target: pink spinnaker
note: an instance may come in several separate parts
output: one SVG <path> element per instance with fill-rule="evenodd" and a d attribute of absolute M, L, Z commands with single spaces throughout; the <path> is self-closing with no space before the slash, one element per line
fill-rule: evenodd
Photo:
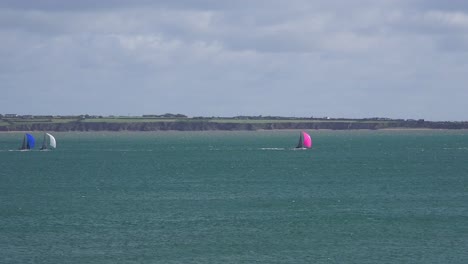
<path fill-rule="evenodd" d="M 303 138 L 303 147 L 307 148 L 311 148 L 312 146 L 312 140 L 310 136 L 310 135 L 305 132 L 302 132 Z"/>

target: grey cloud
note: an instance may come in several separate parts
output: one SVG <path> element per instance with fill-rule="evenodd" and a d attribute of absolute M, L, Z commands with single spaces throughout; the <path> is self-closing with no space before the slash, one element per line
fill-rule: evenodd
<path fill-rule="evenodd" d="M 428 0 L 415 0 L 411 1 L 407 1 L 409 2 L 406 4 L 415 10 L 430 10 L 451 11 L 455 11 L 468 12 L 468 2 L 464 0 L 452 0 L 448 1 Z"/>
<path fill-rule="evenodd" d="M 247 114 L 311 116 L 316 115 L 359 117 L 378 116 L 436 119 L 465 119 L 460 98 L 467 98 L 468 91 L 464 89 L 467 55 L 467 10 L 462 1 L 442 4 L 435 1 L 373 1 L 369 0 L 355 1 L 265 1 L 124 1 L 7 1 L 0 1 L 0 79 L 9 100 L 1 103 L 6 112 L 55 113 L 83 113 L 81 105 L 88 105 L 86 112 L 98 114 L 133 114 L 177 112 L 193 115 L 230 115 Z M 25 90 L 37 96 L 32 102 L 48 102 L 44 104 L 33 103 L 26 109 L 17 106 Z M 440 102 L 447 111 L 436 111 L 430 108 L 434 102 Z M 303 102 L 297 103 L 298 94 L 304 95 Z"/>

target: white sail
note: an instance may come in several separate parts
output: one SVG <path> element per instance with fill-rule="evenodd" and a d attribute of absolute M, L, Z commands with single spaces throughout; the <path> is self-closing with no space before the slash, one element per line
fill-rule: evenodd
<path fill-rule="evenodd" d="M 56 142 L 55 138 L 51 135 L 52 134 L 46 133 L 49 137 L 50 145 L 51 147 L 56 148 Z"/>

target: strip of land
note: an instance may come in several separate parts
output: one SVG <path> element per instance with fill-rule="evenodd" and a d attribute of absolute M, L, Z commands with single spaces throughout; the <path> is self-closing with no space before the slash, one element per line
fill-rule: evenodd
<path fill-rule="evenodd" d="M 372 130 L 383 129 L 468 129 L 468 122 L 441 122 L 407 119 L 369 118 L 365 119 L 325 118 L 310 118 L 247 116 L 229 117 L 189 117 L 182 115 L 167 114 L 158 116 L 124 117 L 109 117 L 84 115 L 78 116 L 36 116 L 0 115 L 0 131 L 156 131 L 167 130 L 190 131 L 219 130 L 263 130 L 286 129 L 330 129 L 335 130 L 368 129 Z"/>

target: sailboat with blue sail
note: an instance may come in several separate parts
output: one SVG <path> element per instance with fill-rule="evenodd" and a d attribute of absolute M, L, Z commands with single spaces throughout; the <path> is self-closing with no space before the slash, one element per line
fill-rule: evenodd
<path fill-rule="evenodd" d="M 23 142 L 21 147 L 20 150 L 30 150 L 30 149 L 34 148 L 35 144 L 35 140 L 33 136 L 30 134 L 26 133 L 23 138 Z"/>
<path fill-rule="evenodd" d="M 44 133 L 44 136 L 42 146 L 40 150 L 46 150 L 50 148 L 48 147 L 55 148 L 56 148 L 56 141 L 55 137 L 48 133 Z"/>

